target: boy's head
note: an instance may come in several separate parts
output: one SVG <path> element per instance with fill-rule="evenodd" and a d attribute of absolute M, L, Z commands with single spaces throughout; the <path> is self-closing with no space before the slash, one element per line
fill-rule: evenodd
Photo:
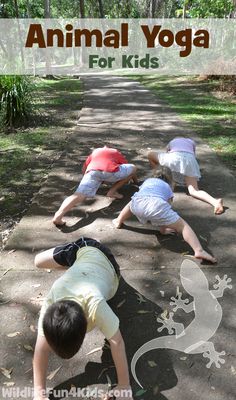
<path fill-rule="evenodd" d="M 159 166 L 158 168 L 154 170 L 153 175 L 156 179 L 157 178 L 161 179 L 167 183 L 172 187 L 173 185 L 173 178 L 172 173 L 170 169 L 170 168 L 163 166 Z"/>
<path fill-rule="evenodd" d="M 65 359 L 68 359 L 74 356 L 80 348 L 83 342 L 87 328 L 87 321 L 83 310 L 79 304 L 74 301 L 68 300 L 63 300 L 53 303 L 47 310 L 43 319 L 43 328 L 46 340 L 54 352 L 59 356 Z"/>

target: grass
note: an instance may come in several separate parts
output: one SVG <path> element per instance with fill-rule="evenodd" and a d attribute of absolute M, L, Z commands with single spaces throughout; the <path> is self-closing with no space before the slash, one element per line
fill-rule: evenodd
<path fill-rule="evenodd" d="M 219 81 L 200 81 L 194 77 L 172 77 L 152 75 L 138 75 L 132 78 L 138 79 L 144 86 L 150 89 L 160 98 L 166 101 L 174 111 L 178 113 L 190 126 L 192 130 L 205 140 L 209 145 L 232 170 L 236 171 L 236 99 L 218 90 L 219 86 Z"/>
<path fill-rule="evenodd" d="M 0 133 L 0 216 L 1 220 L 20 216 L 31 200 L 34 193 L 39 189 L 41 182 L 59 151 L 63 149 L 65 141 L 68 136 L 68 129 L 73 126 L 78 117 L 78 112 L 81 107 L 81 83 L 78 79 L 64 78 L 50 80 L 37 78 L 35 81 L 35 91 L 33 95 L 34 100 L 33 105 L 34 112 L 27 128 Z"/>

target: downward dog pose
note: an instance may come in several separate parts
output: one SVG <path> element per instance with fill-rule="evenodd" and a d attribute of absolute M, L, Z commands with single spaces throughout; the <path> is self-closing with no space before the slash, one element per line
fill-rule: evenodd
<path fill-rule="evenodd" d="M 75 193 L 65 199 L 58 210 L 55 214 L 52 222 L 57 226 L 64 225 L 63 216 L 75 206 L 80 203 L 81 203 L 88 197 L 94 197 L 102 182 L 112 183 L 113 184 L 107 194 L 108 197 L 119 199 L 123 197 L 118 191 L 120 188 L 131 180 L 137 183 L 136 172 L 136 168 L 134 164 L 129 164 L 126 159 L 118 150 L 104 146 L 103 148 L 98 148 L 93 151 L 91 155 L 89 155 L 84 164 L 82 170 L 84 175 Z"/>
<path fill-rule="evenodd" d="M 70 359 L 78 352 L 83 342 L 86 332 L 91 331 L 96 325 L 109 342 L 117 374 L 118 385 L 114 390 L 117 400 L 127 399 L 132 400 L 132 391 L 130 385 L 128 367 L 124 342 L 119 329 L 119 320 L 107 303 L 116 293 L 119 283 L 119 267 L 110 250 L 92 238 L 81 238 L 75 242 L 64 244 L 38 254 L 35 259 L 35 265 L 40 268 L 68 269 L 61 277 L 55 281 L 42 306 L 38 324 L 38 333 L 33 360 L 34 380 L 34 400 L 47 400 L 46 387 L 46 373 L 50 351 L 54 352 L 63 359 Z M 104 393 L 103 400 L 107 400 L 114 397 Z"/>
<path fill-rule="evenodd" d="M 180 137 L 171 140 L 167 146 L 167 152 L 158 152 L 152 151 L 148 153 L 148 157 L 151 167 L 155 168 L 159 165 L 168 167 L 171 169 L 175 182 L 186 185 L 188 189 L 189 194 L 193 197 L 211 204 L 214 208 L 214 214 L 220 214 L 224 212 L 223 201 L 221 198 L 217 199 L 213 197 L 205 191 L 199 189 L 198 182 L 201 176 L 199 166 L 195 156 L 195 142 L 191 139 Z"/>
<path fill-rule="evenodd" d="M 158 178 L 148 178 L 140 187 L 139 191 L 135 193 L 131 201 L 123 209 L 117 218 L 113 220 L 113 223 L 116 228 L 120 228 L 122 225 L 132 214 L 136 216 L 140 222 L 144 224 L 149 221 L 153 225 L 159 227 L 160 233 L 165 234 L 172 232 L 181 233 L 184 239 L 193 249 L 195 257 L 199 259 L 204 259 L 213 263 L 217 260 L 203 249 L 195 233 L 185 220 L 180 217 L 171 207 L 171 203 L 173 199 L 173 192 L 171 188 L 172 182 L 172 175 L 170 169 L 166 167 L 162 167 L 157 173 Z"/>

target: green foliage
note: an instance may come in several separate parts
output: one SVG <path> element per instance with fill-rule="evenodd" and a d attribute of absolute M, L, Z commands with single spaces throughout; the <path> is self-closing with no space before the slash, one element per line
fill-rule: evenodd
<path fill-rule="evenodd" d="M 224 18 L 230 15 L 234 7 L 232 0 L 156 0 L 155 5 L 154 17 L 157 18 L 183 17 L 183 13 L 187 18 L 207 18 L 211 17 L 220 18 Z M 101 0 L 105 18 L 146 18 L 150 16 L 151 0 Z M 50 9 L 52 18 L 80 18 L 80 1 L 62 0 L 51 0 L 51 5 Z M 33 18 L 44 18 L 44 0 L 33 1 L 25 0 L 17 0 L 19 15 L 22 18 L 32 17 Z M 12 18 L 16 17 L 15 0 L 2 0 L 0 3 L 0 18 Z M 85 16 L 88 18 L 99 18 L 100 16 L 98 0 L 88 0 L 84 2 L 85 8 Z"/>
<path fill-rule="evenodd" d="M 233 9 L 233 4 L 232 0 L 182 0 L 177 2 L 177 6 L 175 13 L 176 17 L 183 17 L 183 11 L 185 8 L 186 16 L 190 18 L 224 18 L 229 16 Z"/>
<path fill-rule="evenodd" d="M 34 114 L 34 118 L 33 125 L 26 129 L 8 131 L 7 135 L 0 131 L 0 218 L 16 215 L 21 215 L 27 206 L 32 196 L 39 188 L 42 180 L 55 157 L 59 153 L 64 150 L 65 142 L 69 136 L 68 128 L 74 127 L 78 119 L 78 112 L 82 104 L 81 95 L 82 87 L 80 79 L 64 78 L 49 80 L 38 78 L 34 79 L 33 105 L 37 110 L 37 114 Z"/>
<path fill-rule="evenodd" d="M 133 76 L 132 79 L 139 79 L 142 84 L 153 90 L 156 95 L 166 101 L 184 120 L 188 122 L 193 132 L 199 134 L 216 152 L 223 161 L 232 169 L 236 171 L 236 137 L 235 133 L 236 127 L 236 108 L 235 97 L 224 97 L 224 92 L 220 95 L 219 90 L 220 84 L 219 80 L 205 81 L 200 81 L 196 78 L 191 77 L 148 75 L 143 75 L 139 76 Z"/>
<path fill-rule="evenodd" d="M 0 76 L 0 113 L 1 121 L 2 125 L 7 126 L 15 126 L 21 124 L 27 120 L 30 111 L 31 97 L 30 92 L 31 94 L 32 84 L 28 78 L 24 76 Z"/>

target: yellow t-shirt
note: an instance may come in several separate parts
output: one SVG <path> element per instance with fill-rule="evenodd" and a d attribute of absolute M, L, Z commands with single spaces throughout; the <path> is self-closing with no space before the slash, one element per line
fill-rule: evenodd
<path fill-rule="evenodd" d="M 119 325 L 119 319 L 111 309 L 106 301 L 114 296 L 118 288 L 119 280 L 113 266 L 104 253 L 100 250 L 91 246 L 86 246 L 78 250 L 77 254 L 77 258 L 74 264 L 58 279 L 54 283 L 45 300 L 41 310 L 38 325 L 38 334 L 44 337 L 43 326 L 42 324 L 44 315 L 48 307 L 56 301 L 65 300 L 72 300 L 78 303 L 84 310 L 88 325 L 87 332 L 92 330 L 96 325 L 108 340 L 117 332 Z"/>

